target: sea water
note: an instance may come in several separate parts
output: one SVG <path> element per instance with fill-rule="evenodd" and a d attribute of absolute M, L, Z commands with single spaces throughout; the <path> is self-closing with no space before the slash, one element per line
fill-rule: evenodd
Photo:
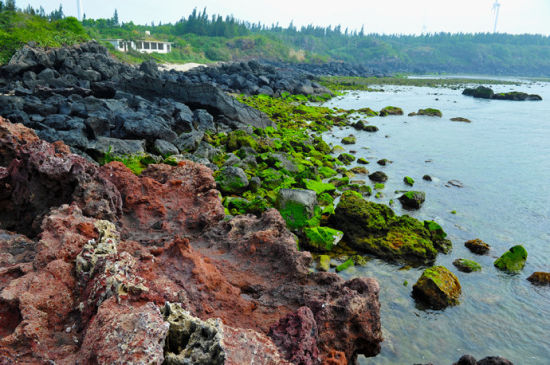
<path fill-rule="evenodd" d="M 371 173 L 380 169 L 390 177 L 382 191 L 384 198 L 370 200 L 387 204 L 393 199 L 393 209 L 399 214 L 408 214 L 422 220 L 435 220 L 441 224 L 454 244 L 452 252 L 438 255 L 436 264 L 445 266 L 457 275 L 463 288 L 459 305 L 438 311 L 420 309 L 411 296 L 412 287 L 424 268 L 404 268 L 375 259 L 363 266 L 340 274 L 347 279 L 358 276 L 374 276 L 380 283 L 381 318 L 384 337 L 381 354 L 373 358 L 359 358 L 361 364 L 410 364 L 417 363 L 452 364 L 464 354 L 470 354 L 478 359 L 493 355 L 503 356 L 516 364 L 550 364 L 550 287 L 537 287 L 525 279 L 535 271 L 550 271 L 550 83 L 530 82 L 517 86 L 499 85 L 491 87 L 497 92 L 516 90 L 542 95 L 543 101 L 506 101 L 477 99 L 461 95 L 462 89 L 386 86 L 383 92 L 353 92 L 327 102 L 326 106 L 353 109 L 369 107 L 377 111 L 388 105 L 401 107 L 406 115 L 398 116 L 363 118 L 380 129 L 373 133 L 338 127 L 326 135 L 328 141 L 339 145 L 342 137 L 353 134 L 357 137 L 357 144 L 343 147 L 370 161 L 367 167 Z M 527 264 L 520 274 L 512 275 L 499 271 L 493 266 L 494 260 L 515 244 L 522 244 L 528 251 Z M 401 208 L 396 190 L 412 190 L 425 191 L 427 200 L 419 211 L 406 211 Z M 472 259 L 482 265 L 482 272 L 460 273 L 451 263 L 458 258 Z M 464 247 L 464 241 L 479 238 L 491 245 L 490 254 L 482 256 L 476 255 Z M 444 117 L 406 116 L 410 112 L 429 107 L 440 109 Z M 405 186 L 403 176 L 410 176 L 416 181 L 413 188 Z M 452 122 L 451 117 L 469 118 L 472 123 Z M 379 166 L 376 161 L 385 158 L 393 162 L 385 166 Z M 458 180 L 464 187 L 449 185 L 449 180 Z M 421 179 L 426 173 L 432 177 L 431 182 Z M 359 175 L 355 178 L 369 180 L 366 176 Z"/>

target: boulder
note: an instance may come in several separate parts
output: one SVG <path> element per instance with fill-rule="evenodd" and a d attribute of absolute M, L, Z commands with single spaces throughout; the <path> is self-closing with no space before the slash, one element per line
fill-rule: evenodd
<path fill-rule="evenodd" d="M 308 226 L 308 220 L 314 216 L 315 208 L 317 205 L 317 194 L 313 190 L 295 189 L 280 189 L 277 196 L 276 205 L 277 208 L 287 223 L 288 227 L 293 229 Z"/>
<path fill-rule="evenodd" d="M 440 110 L 432 108 L 429 108 L 425 109 L 419 109 L 418 112 L 412 112 L 408 114 L 409 118 L 411 116 L 423 116 L 442 117 L 442 114 Z"/>
<path fill-rule="evenodd" d="M 542 97 L 540 95 L 532 94 L 528 94 L 523 92 L 511 91 L 513 92 L 499 93 L 495 93 L 492 98 L 493 99 L 501 100 L 522 101 L 541 101 Z"/>
<path fill-rule="evenodd" d="M 319 226 L 315 227 L 308 227 L 304 228 L 304 234 L 305 238 L 304 243 L 304 247 L 310 248 L 314 251 L 318 251 L 323 252 L 332 250 L 338 243 L 343 237 L 343 232 L 333 229 L 329 227 L 322 227 Z"/>
<path fill-rule="evenodd" d="M 460 258 L 453 261 L 453 265 L 459 270 L 463 272 L 469 273 L 475 271 L 481 271 L 482 267 L 476 262 L 471 260 L 465 259 Z"/>
<path fill-rule="evenodd" d="M 87 153 L 94 158 L 101 158 L 105 153 L 109 152 L 114 155 L 133 155 L 145 153 L 145 140 L 131 140 L 127 139 L 123 140 L 109 137 L 97 137 L 95 141 L 90 141 L 86 150 Z"/>
<path fill-rule="evenodd" d="M 494 96 L 494 91 L 490 88 L 482 86 L 478 86 L 478 87 L 473 89 L 471 88 L 467 88 L 461 93 L 464 95 L 468 96 L 472 96 L 475 98 L 479 98 L 490 99 Z"/>
<path fill-rule="evenodd" d="M 222 169 L 216 180 L 219 188 L 223 193 L 230 194 L 234 194 L 242 192 L 248 187 L 249 183 L 248 179 L 245 172 L 239 167 L 234 167 L 230 166 Z"/>
<path fill-rule="evenodd" d="M 517 245 L 512 247 L 506 252 L 498 259 L 494 262 L 494 266 L 501 270 L 506 271 L 510 273 L 516 273 L 522 270 L 525 264 L 527 257 L 527 252 L 522 245 Z"/>
<path fill-rule="evenodd" d="M 461 286 L 456 276 L 443 266 L 434 266 L 425 270 L 413 287 L 413 295 L 415 299 L 433 309 L 443 309 L 448 306 L 456 305 L 459 303 L 459 299 L 461 292 Z"/>
<path fill-rule="evenodd" d="M 196 109 L 193 114 L 193 118 L 195 129 L 199 131 L 209 131 L 216 132 L 216 127 L 214 123 L 214 118 L 206 110 L 202 109 Z"/>
<path fill-rule="evenodd" d="M 379 116 L 384 117 L 390 115 L 403 115 L 403 111 L 401 108 L 392 106 L 388 106 L 379 111 Z"/>
<path fill-rule="evenodd" d="M 474 240 L 470 240 L 466 241 L 464 245 L 472 252 L 476 254 L 483 255 L 488 253 L 490 249 L 490 246 L 486 243 L 480 239 L 472 239 Z"/>
<path fill-rule="evenodd" d="M 343 153 L 338 156 L 338 160 L 342 162 L 345 165 L 350 165 L 354 160 L 355 162 L 355 157 L 352 155 L 347 153 Z"/>
<path fill-rule="evenodd" d="M 389 261 L 407 262 L 413 264 L 434 262 L 438 252 L 438 248 L 442 251 L 444 246 L 438 242 L 444 238 L 443 233 L 432 235 L 429 229 L 421 222 L 409 216 L 397 216 L 388 206 L 367 201 L 358 193 L 351 191 L 345 191 L 341 198 L 330 221 L 332 226 L 344 232 L 344 239 L 353 249 L 373 254 Z"/>
<path fill-rule="evenodd" d="M 550 285 L 550 273 L 546 272 L 534 272 L 532 275 L 527 278 L 527 280 L 534 284 L 539 285 Z"/>
<path fill-rule="evenodd" d="M 179 152 L 178 148 L 171 143 L 167 141 L 161 139 L 157 139 L 154 143 L 154 149 L 155 153 L 157 153 L 162 156 L 166 156 L 178 154 Z"/>
<path fill-rule="evenodd" d="M 383 183 L 387 181 L 388 180 L 388 176 L 383 172 L 381 171 L 377 171 L 373 173 L 372 172 L 369 176 L 369 179 L 375 182 L 379 183 Z"/>
<path fill-rule="evenodd" d="M 494 356 L 490 356 L 477 361 L 473 356 L 469 355 L 465 355 L 460 358 L 458 362 L 457 362 L 452 365 L 513 365 L 513 363 L 506 359 L 501 357 Z"/>
<path fill-rule="evenodd" d="M 356 137 L 354 135 L 350 135 L 346 137 L 344 137 L 341 141 L 341 143 L 346 144 L 355 144 L 356 142 Z"/>
<path fill-rule="evenodd" d="M 424 192 L 416 191 L 407 191 L 407 192 L 403 194 L 398 198 L 404 208 L 409 209 L 419 209 L 422 205 L 424 202 L 426 198 L 426 196 Z"/>
<path fill-rule="evenodd" d="M 172 143 L 182 152 L 186 151 L 191 152 L 195 151 L 198 147 L 204 136 L 204 131 L 196 131 L 188 133 L 183 133 Z"/>

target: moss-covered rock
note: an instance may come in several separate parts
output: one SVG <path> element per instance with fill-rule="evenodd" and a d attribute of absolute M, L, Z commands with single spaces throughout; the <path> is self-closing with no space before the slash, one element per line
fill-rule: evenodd
<path fill-rule="evenodd" d="M 458 278 L 444 266 L 435 266 L 426 269 L 413 287 L 413 297 L 425 305 L 433 309 L 442 309 L 448 306 L 457 305 L 461 294 L 461 287 Z"/>
<path fill-rule="evenodd" d="M 355 156 L 352 155 L 347 153 L 343 153 L 338 156 L 338 160 L 345 164 L 346 165 L 350 165 L 354 160 L 355 162 Z"/>
<path fill-rule="evenodd" d="M 335 170 L 329 167 L 323 166 L 318 169 L 318 171 L 319 175 L 324 178 L 329 178 L 334 176 L 338 174 Z"/>
<path fill-rule="evenodd" d="M 482 268 L 481 265 L 476 262 L 475 261 L 461 258 L 460 258 L 453 261 L 453 265 L 459 270 L 463 272 L 467 272 L 468 273 L 476 271 L 481 271 Z"/>
<path fill-rule="evenodd" d="M 341 143 L 349 145 L 351 144 L 355 144 L 356 142 L 356 137 L 352 135 L 349 135 L 349 136 L 342 138 Z"/>
<path fill-rule="evenodd" d="M 472 239 L 474 240 L 469 240 L 465 242 L 465 247 L 466 247 L 472 252 L 476 254 L 483 255 L 488 253 L 490 249 L 490 246 L 486 243 L 480 239 Z"/>
<path fill-rule="evenodd" d="M 365 114 L 368 116 L 378 116 L 378 112 L 375 111 L 368 107 L 364 108 L 362 108 L 357 110 L 357 112 Z"/>
<path fill-rule="evenodd" d="M 336 190 L 336 186 L 330 183 L 324 183 L 320 181 L 315 180 L 305 179 L 304 182 L 306 189 L 315 191 L 317 194 L 328 193 L 332 193 Z"/>
<path fill-rule="evenodd" d="M 369 161 L 364 158 L 360 157 L 362 158 L 357 159 L 357 163 L 362 164 L 369 164 Z"/>
<path fill-rule="evenodd" d="M 362 198 L 361 194 L 351 191 L 346 191 L 341 198 L 330 221 L 334 227 L 344 232 L 346 242 L 351 247 L 357 250 L 370 253 L 390 261 L 402 261 L 413 264 L 422 264 L 434 262 L 438 252 L 429 230 L 425 228 L 423 223 L 414 218 L 407 216 L 396 216 L 392 209 L 385 205 L 367 201 Z"/>
<path fill-rule="evenodd" d="M 388 106 L 384 108 L 379 112 L 379 116 L 384 117 L 390 115 L 403 115 L 403 111 L 401 108 L 392 106 Z"/>
<path fill-rule="evenodd" d="M 413 186 L 414 184 L 414 179 L 408 176 L 405 176 L 403 180 L 406 185 Z"/>
<path fill-rule="evenodd" d="M 432 108 L 428 108 L 424 109 L 419 109 L 418 112 L 414 113 L 416 112 L 409 113 L 408 116 L 417 116 L 415 115 L 425 116 L 442 117 L 442 114 L 440 110 Z"/>
<path fill-rule="evenodd" d="M 329 227 L 306 227 L 303 231 L 305 239 L 304 243 L 306 247 L 312 250 L 322 252 L 331 251 L 337 243 L 341 240 L 343 236 L 343 232 L 333 229 Z"/>
<path fill-rule="evenodd" d="M 228 134 L 227 139 L 226 145 L 227 151 L 235 151 L 239 149 L 244 146 L 250 147 L 256 149 L 257 149 L 258 145 L 256 141 L 253 137 L 242 130 L 237 130 Z"/>
<path fill-rule="evenodd" d="M 382 183 L 386 182 L 388 180 L 388 176 L 383 172 L 381 171 L 377 171 L 369 175 L 369 179 L 375 182 Z"/>
<path fill-rule="evenodd" d="M 494 262 L 494 266 L 501 270 L 506 271 L 512 273 L 516 273 L 522 270 L 525 265 L 527 257 L 527 252 L 525 248 L 521 245 L 516 245 L 511 248 L 506 252 L 498 259 Z"/>
<path fill-rule="evenodd" d="M 404 208 L 409 209 L 419 209 L 424 202 L 425 200 L 425 194 L 424 192 L 416 191 L 408 191 L 402 195 L 398 198 Z"/>
<path fill-rule="evenodd" d="M 248 179 L 245 173 L 241 168 L 229 166 L 221 170 L 220 174 L 218 174 L 216 180 L 218 184 L 219 189 L 224 193 L 229 194 L 233 194 L 242 192 L 248 187 L 249 183 Z"/>
<path fill-rule="evenodd" d="M 350 258 L 343 263 L 337 266 L 335 270 L 337 271 L 335 272 L 340 272 L 345 270 L 349 268 L 354 266 L 354 262 L 352 258 Z"/>
<path fill-rule="evenodd" d="M 365 167 L 361 166 L 356 166 L 349 170 L 355 174 L 361 174 L 365 175 L 369 173 L 369 172 Z"/>
<path fill-rule="evenodd" d="M 320 255 L 319 258 L 319 265 L 318 267 L 319 271 L 323 271 L 328 272 L 330 269 L 330 263 L 331 259 L 330 256 L 326 255 Z"/>
<path fill-rule="evenodd" d="M 478 87 L 474 89 L 470 88 L 466 88 L 463 92 L 462 94 L 468 96 L 472 96 L 475 98 L 479 98 L 490 99 L 494 96 L 494 91 L 490 88 L 482 86 L 478 86 Z"/>
<path fill-rule="evenodd" d="M 456 122 L 460 122 L 471 123 L 471 120 L 468 119 L 463 117 L 452 117 L 454 118 L 450 118 L 450 120 Z"/>
<path fill-rule="evenodd" d="M 308 226 L 315 213 L 315 208 L 317 204 L 316 194 L 313 190 L 293 189 L 280 189 L 277 196 L 276 206 L 280 213 L 287 223 L 287 226 L 292 229 L 299 229 Z"/>

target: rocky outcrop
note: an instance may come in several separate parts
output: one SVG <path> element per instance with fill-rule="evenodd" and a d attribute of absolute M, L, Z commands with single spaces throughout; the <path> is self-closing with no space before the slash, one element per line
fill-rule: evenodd
<path fill-rule="evenodd" d="M 89 42 L 81 45 L 56 49 L 43 49 L 26 46 L 16 53 L 5 67 L 0 68 L 0 79 L 5 80 L 0 85 L 0 115 L 34 129 L 39 137 L 49 142 L 61 140 L 71 147 L 73 151 L 87 158 L 99 159 L 108 151 L 114 154 L 124 154 L 129 153 L 176 154 L 197 149 L 206 132 L 225 132 L 240 128 L 251 133 L 252 127 L 276 126 L 266 115 L 237 101 L 212 83 L 191 79 L 178 72 L 161 72 L 153 62 L 139 68 L 118 62 L 109 56 L 106 49 L 95 42 Z"/>
<path fill-rule="evenodd" d="M 462 94 L 467 96 L 471 96 L 475 98 L 493 99 L 500 100 L 525 101 L 539 101 L 543 99 L 540 95 L 532 94 L 528 94 L 523 92 L 519 92 L 515 91 L 503 93 L 496 93 L 490 88 L 482 86 L 478 86 L 477 88 L 466 88 Z"/>
<path fill-rule="evenodd" d="M 335 214 L 331 218 L 331 223 L 337 228 L 344 232 L 344 240 L 353 248 L 360 251 L 370 253 L 389 261 L 406 262 L 412 264 L 424 264 L 433 262 L 439 251 L 446 251 L 451 242 L 444 239 L 446 235 L 438 224 L 434 222 L 421 222 L 407 215 L 398 216 L 387 206 L 364 200 L 360 194 L 352 191 L 347 191 L 342 196 L 335 210 Z"/>
<path fill-rule="evenodd" d="M 138 177 L 117 161 L 101 167 L 69 152 L 64 144 L 52 145 L 38 139 L 21 125 L 13 125 L 1 120 L 2 142 L 2 183 L 16 188 L 2 189 L 2 206 L 15 212 L 14 201 L 26 201 L 25 205 L 18 205 L 20 217 L 27 217 L 25 207 L 42 217 L 40 223 L 34 216 L 26 225 L 16 225 L 8 214 L 0 216 L 0 325 L 0 357 L 4 363 L 39 363 L 49 361 L 60 363 L 161 363 L 173 358 L 193 362 L 196 358 L 211 363 L 223 354 L 226 363 L 330 362 L 334 357 L 353 364 L 358 355 L 374 356 L 380 351 L 381 333 L 378 296 L 379 286 L 374 279 L 358 278 L 346 281 L 333 273 L 310 273 L 311 254 L 297 251 L 296 243 L 280 214 L 272 208 L 259 217 L 240 215 L 226 222 L 210 169 L 185 160 L 176 166 L 151 165 Z M 56 184 L 71 181 L 64 189 L 70 189 L 59 199 Z M 42 194 L 40 206 L 28 193 L 31 188 Z M 195 323 L 188 328 L 181 323 Z M 195 347 L 193 343 L 211 345 Z"/>

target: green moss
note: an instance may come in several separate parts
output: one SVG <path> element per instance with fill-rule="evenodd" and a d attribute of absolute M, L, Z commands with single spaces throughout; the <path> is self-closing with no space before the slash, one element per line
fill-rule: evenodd
<path fill-rule="evenodd" d="M 152 157 L 146 154 L 124 155 L 115 155 L 111 153 L 111 146 L 108 150 L 104 155 L 99 161 L 101 165 L 111 162 L 116 161 L 121 162 L 136 175 L 140 175 L 144 169 L 146 169 L 148 165 L 156 162 Z"/>
<path fill-rule="evenodd" d="M 256 149 L 258 146 L 258 144 L 254 138 L 242 130 L 237 130 L 229 133 L 227 137 L 226 147 L 228 151 L 235 151 L 243 147 L 250 147 Z"/>
<path fill-rule="evenodd" d="M 443 266 L 434 266 L 424 270 L 421 276 L 413 287 L 413 296 L 417 299 L 423 302 L 433 309 L 442 309 L 450 305 L 454 305 L 459 304 L 459 298 L 461 294 L 461 286 L 456 276 L 446 268 Z"/>
<path fill-rule="evenodd" d="M 472 260 L 464 259 L 461 258 L 454 261 L 453 260 L 453 265 L 455 265 L 460 271 L 467 272 L 472 272 L 481 271 L 482 268 L 481 265 L 476 262 Z"/>
<path fill-rule="evenodd" d="M 348 260 L 341 264 L 336 267 L 336 272 L 340 272 L 345 270 L 349 268 L 354 266 L 354 262 L 352 258 L 348 259 Z"/>
<path fill-rule="evenodd" d="M 403 111 L 401 108 L 392 106 L 388 106 L 384 108 L 378 114 L 382 117 L 390 115 L 403 115 Z"/>
<path fill-rule="evenodd" d="M 516 245 L 511 248 L 506 252 L 498 259 L 494 262 L 494 266 L 501 270 L 506 271 L 511 273 L 515 273 L 521 271 L 525 265 L 527 257 L 527 252 L 525 248 L 521 245 Z"/>
<path fill-rule="evenodd" d="M 312 180 L 306 179 L 308 180 L 304 180 L 305 185 L 306 189 L 312 190 L 316 192 L 318 194 L 327 193 L 331 193 L 335 191 L 336 187 L 332 184 L 328 183 L 324 183 L 320 181 Z"/>
<path fill-rule="evenodd" d="M 376 183 L 374 187 L 375 190 L 381 190 L 385 188 L 385 185 L 382 183 Z"/>
<path fill-rule="evenodd" d="M 330 260 L 331 260 L 330 256 L 326 255 L 320 255 L 319 258 L 319 270 L 322 271 L 328 272 L 330 269 Z"/>
<path fill-rule="evenodd" d="M 362 157 L 358 159 L 357 162 L 357 163 L 362 164 L 369 164 L 369 160 L 368 162 L 364 157 L 363 159 Z"/>
<path fill-rule="evenodd" d="M 334 198 L 329 194 L 325 192 L 318 195 L 317 200 L 318 198 L 318 202 L 321 206 L 325 206 L 332 205 L 334 201 Z"/>
<path fill-rule="evenodd" d="M 307 227 L 303 230 L 306 241 L 306 246 L 314 250 L 323 252 L 332 250 L 335 245 L 341 240 L 343 236 L 343 232 L 327 227 Z"/>
<path fill-rule="evenodd" d="M 342 138 L 341 143 L 349 145 L 351 144 L 355 144 L 356 142 L 356 137 L 352 135 Z"/>
<path fill-rule="evenodd" d="M 405 176 L 403 180 L 406 185 L 413 186 L 414 184 L 414 179 L 410 178 L 412 177 L 406 176 Z"/>
<path fill-rule="evenodd" d="M 352 155 L 347 153 L 343 153 L 338 156 L 338 160 L 339 160 L 346 165 L 350 165 L 354 160 L 355 162 L 355 157 Z"/>
<path fill-rule="evenodd" d="M 294 229 L 298 229 L 307 226 L 310 218 L 309 214 L 306 207 L 293 201 L 287 202 L 285 207 L 280 210 L 281 215 L 285 220 L 289 228 Z"/>
<path fill-rule="evenodd" d="M 329 178 L 334 176 L 338 174 L 337 173 L 334 169 L 324 166 L 323 166 L 318 169 L 318 173 L 324 178 Z"/>

